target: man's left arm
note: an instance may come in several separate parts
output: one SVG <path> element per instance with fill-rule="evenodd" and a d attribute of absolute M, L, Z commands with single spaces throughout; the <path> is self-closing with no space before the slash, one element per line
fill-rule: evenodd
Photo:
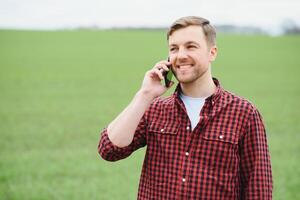
<path fill-rule="evenodd" d="M 260 200 L 268 200 L 272 199 L 272 191 L 273 187 L 271 165 L 270 156 L 268 148 L 267 139 L 264 125 L 261 116 L 255 108 L 250 115 L 248 121 L 245 134 L 240 145 L 240 153 L 241 179 L 242 199 L 249 200 L 255 199 Z"/>

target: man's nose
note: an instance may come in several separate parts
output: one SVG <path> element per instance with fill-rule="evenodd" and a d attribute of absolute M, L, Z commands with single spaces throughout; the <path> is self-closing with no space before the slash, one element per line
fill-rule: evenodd
<path fill-rule="evenodd" d="M 186 49 L 182 47 L 183 48 L 179 48 L 177 55 L 177 59 L 182 59 L 187 58 L 187 53 Z"/>

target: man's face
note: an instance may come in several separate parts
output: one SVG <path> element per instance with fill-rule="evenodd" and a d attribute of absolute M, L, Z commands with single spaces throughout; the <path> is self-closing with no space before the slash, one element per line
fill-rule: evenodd
<path fill-rule="evenodd" d="M 210 63 L 215 59 L 217 52 L 216 46 L 208 47 L 204 34 L 201 26 L 189 26 L 175 31 L 169 37 L 169 55 L 172 66 L 173 71 L 177 79 L 181 83 L 192 83 L 198 80 L 207 73 L 210 73 Z"/>

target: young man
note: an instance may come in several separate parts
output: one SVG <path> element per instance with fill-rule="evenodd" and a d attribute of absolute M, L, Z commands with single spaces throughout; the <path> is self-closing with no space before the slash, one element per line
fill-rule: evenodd
<path fill-rule="evenodd" d="M 160 61 L 150 70 L 146 73 L 141 87 L 125 110 L 103 130 L 98 149 L 101 156 L 106 160 L 113 161 L 125 158 L 137 149 L 147 145 L 146 153 L 139 185 L 138 199 L 210 199 L 214 200 L 221 199 L 227 200 L 254 199 L 267 200 L 272 199 L 272 174 L 265 130 L 260 114 L 254 106 L 246 100 L 223 89 L 217 79 L 211 77 L 211 64 L 217 56 L 216 37 L 215 30 L 208 20 L 198 17 L 183 17 L 174 22 L 167 34 L 169 46 L 169 55 L 170 61 Z M 172 70 L 179 83 L 173 95 L 163 99 L 159 97 L 168 90 L 161 82 L 164 78 L 162 73 L 169 70 L 167 65 L 172 64 Z"/>

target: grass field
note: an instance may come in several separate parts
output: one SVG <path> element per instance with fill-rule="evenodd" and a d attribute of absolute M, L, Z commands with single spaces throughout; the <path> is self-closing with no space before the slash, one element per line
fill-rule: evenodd
<path fill-rule="evenodd" d="M 153 66 L 158 60 L 165 59 L 167 55 L 165 33 L 158 31 L 56 31 L 51 32 L 27 31 L 2 31 L 0 33 L 0 181 L 0 200 L 42 200 L 55 199 L 60 200 L 105 199 L 135 199 L 144 153 L 144 149 L 138 151 L 127 159 L 114 163 L 104 161 L 97 155 L 97 145 L 99 138 L 99 131 L 111 121 L 129 102 L 139 87 L 145 71 Z M 219 53 L 217 60 L 213 65 L 213 73 L 225 88 L 252 101 L 263 115 L 267 130 L 272 160 L 274 183 L 274 199 L 279 200 L 300 199 L 299 189 L 300 185 L 300 77 L 300 36 L 269 37 L 263 36 L 220 35 L 218 39 Z"/>

